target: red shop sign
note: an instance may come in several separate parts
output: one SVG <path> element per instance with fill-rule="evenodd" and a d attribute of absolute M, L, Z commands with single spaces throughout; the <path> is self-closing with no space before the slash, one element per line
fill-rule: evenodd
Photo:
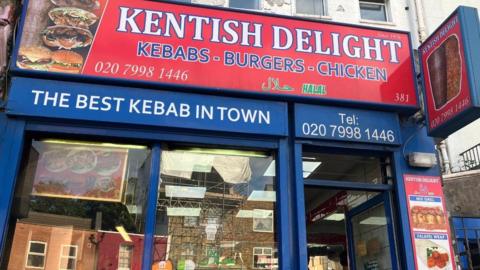
<path fill-rule="evenodd" d="M 287 95 L 413 108 L 417 107 L 417 100 L 409 34 L 405 32 L 383 30 L 243 12 L 214 8 L 139 0 L 115 0 L 85 1 L 44 0 L 31 2 L 27 6 L 23 24 L 21 40 L 16 60 L 16 71 L 34 70 L 42 72 L 58 72 L 171 85 L 188 86 L 195 88 L 249 92 L 276 95 Z"/>

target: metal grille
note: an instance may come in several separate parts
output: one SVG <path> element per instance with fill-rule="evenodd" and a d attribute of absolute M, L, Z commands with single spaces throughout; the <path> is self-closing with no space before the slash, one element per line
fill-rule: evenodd
<path fill-rule="evenodd" d="M 480 169 L 480 144 L 477 144 L 477 145 L 467 150 L 460 154 L 461 158 L 462 158 L 463 166 L 462 170 L 465 171 L 477 169 Z"/>
<path fill-rule="evenodd" d="M 453 218 L 454 227 L 456 242 L 456 254 L 458 257 L 460 265 L 462 270 L 473 270 L 480 269 L 480 218 Z"/>

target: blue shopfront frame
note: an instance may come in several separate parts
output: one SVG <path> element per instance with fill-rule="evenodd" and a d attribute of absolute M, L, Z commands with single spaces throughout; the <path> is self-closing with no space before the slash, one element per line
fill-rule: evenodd
<path fill-rule="evenodd" d="M 140 140 L 151 145 L 152 151 L 150 186 L 157 186 L 160 162 L 161 146 L 160 142 L 248 148 L 258 148 L 273 151 L 277 159 L 277 213 L 278 217 L 276 226 L 277 230 L 280 266 L 282 270 L 299 269 L 307 269 L 306 234 L 302 168 L 302 147 L 309 146 L 328 149 L 330 153 L 345 153 L 354 152 L 362 154 L 386 154 L 390 156 L 393 170 L 393 185 L 357 185 L 349 183 L 337 187 L 345 189 L 364 189 L 391 192 L 394 211 L 394 225 L 399 269 L 414 269 L 414 260 L 408 222 L 401 222 L 408 220 L 408 214 L 403 181 L 403 174 L 439 175 L 439 168 L 422 169 L 409 167 L 405 154 L 412 152 L 424 152 L 435 153 L 433 141 L 426 135 L 426 129 L 411 121 L 403 120 L 400 124 L 401 145 L 391 145 L 309 138 L 299 138 L 294 136 L 295 132 L 293 123 L 295 103 L 291 101 L 286 103 L 288 107 L 288 122 L 286 133 L 281 135 L 255 134 L 238 131 L 202 130 L 187 128 L 118 123 L 107 123 L 100 121 L 73 119 L 66 119 L 61 114 L 55 118 L 24 114 L 12 115 L 0 114 L 0 149 L 2 154 L 0 158 L 0 176 L 3 182 L 0 192 L 0 217 L 2 252 L 5 245 L 7 228 L 15 185 L 21 162 L 23 150 L 28 138 L 33 135 L 50 136 L 58 136 L 64 138 L 94 138 L 98 140 L 120 139 L 133 140 Z M 143 270 L 150 269 L 155 217 L 154 202 L 156 198 L 156 189 L 150 189 L 148 194 L 149 206 L 147 210 L 145 237 L 145 250 L 143 260 Z M 333 186 L 327 181 L 318 181 L 310 185 Z"/>

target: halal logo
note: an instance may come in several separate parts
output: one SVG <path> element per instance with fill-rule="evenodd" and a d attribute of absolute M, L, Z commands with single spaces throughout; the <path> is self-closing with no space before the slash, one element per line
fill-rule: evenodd
<path fill-rule="evenodd" d="M 302 93 L 306 94 L 321 95 L 325 95 L 327 94 L 326 87 L 325 85 L 321 85 L 306 83 L 305 82 L 302 86 Z"/>
<path fill-rule="evenodd" d="M 285 84 L 286 85 L 281 86 L 278 78 L 270 77 L 269 77 L 266 83 L 262 83 L 262 90 L 265 91 L 293 91 L 294 89 L 294 88 L 290 86 Z"/>

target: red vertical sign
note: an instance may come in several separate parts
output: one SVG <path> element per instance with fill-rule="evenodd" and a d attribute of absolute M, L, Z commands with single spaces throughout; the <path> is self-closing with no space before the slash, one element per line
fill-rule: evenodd
<path fill-rule="evenodd" d="M 408 175 L 404 175 L 404 180 L 406 192 L 412 241 L 413 243 L 416 269 L 421 270 L 454 270 L 455 268 L 453 249 L 451 243 L 449 226 L 441 183 L 439 176 Z"/>
<path fill-rule="evenodd" d="M 428 114 L 428 125 L 429 131 L 435 130 L 465 110 L 471 107 L 471 102 L 470 89 L 468 83 L 466 62 L 464 52 L 464 45 L 462 41 L 462 32 L 459 17 L 457 14 L 444 24 L 428 41 L 421 45 L 420 49 L 423 68 L 423 73 L 425 81 L 426 97 L 426 102 Z"/>

